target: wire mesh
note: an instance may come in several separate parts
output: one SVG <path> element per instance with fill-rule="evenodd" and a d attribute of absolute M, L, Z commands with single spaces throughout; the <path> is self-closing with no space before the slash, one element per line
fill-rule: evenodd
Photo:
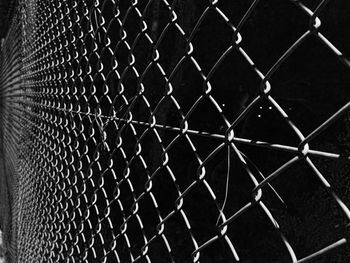
<path fill-rule="evenodd" d="M 182 1 L 178 0 L 120 1 L 112 0 L 96 1 L 60 1 L 30 0 L 19 1 L 8 33 L 1 47 L 1 101 L 2 191 L 6 180 L 11 195 L 7 202 L 9 217 L 4 236 L 8 262 L 307 262 L 347 262 L 349 255 L 348 249 L 349 195 L 348 191 L 349 153 L 348 147 L 350 95 L 346 88 L 350 62 L 333 41 L 348 51 L 342 32 L 337 32 L 331 18 L 334 12 L 342 25 L 350 8 L 346 1 L 316 1 L 306 4 L 302 1 Z M 325 61 L 312 60 L 312 55 Z M 277 40 L 275 33 L 285 37 Z M 325 21 L 325 32 L 320 24 Z"/>

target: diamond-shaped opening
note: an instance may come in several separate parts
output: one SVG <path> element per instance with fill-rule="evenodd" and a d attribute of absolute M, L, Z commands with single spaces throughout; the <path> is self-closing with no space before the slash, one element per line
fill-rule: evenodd
<path fill-rule="evenodd" d="M 195 186 L 184 196 L 183 205 L 183 209 L 188 219 L 191 223 L 193 233 L 195 237 L 199 244 L 202 244 L 217 234 L 216 222 L 217 218 L 217 210 L 216 201 L 212 197 L 203 182 L 197 182 Z M 203 209 L 203 203 L 205 203 L 205 209 Z"/>
<path fill-rule="evenodd" d="M 138 196 L 142 194 L 145 190 L 145 185 L 148 179 L 148 176 L 150 176 L 148 169 L 146 170 L 140 158 L 136 156 L 136 158 L 131 161 L 132 160 L 129 160 L 130 166 L 130 175 L 129 179 L 133 187 L 136 196 Z M 145 155 L 146 153 L 142 154 Z"/>
<path fill-rule="evenodd" d="M 227 24 L 223 18 L 214 10 L 210 9 L 206 16 L 200 25 L 192 41 L 194 51 L 192 55 L 198 63 L 202 69 L 204 74 L 208 74 L 210 70 L 214 65 L 224 51 L 232 45 L 232 37 L 233 31 Z"/>
<path fill-rule="evenodd" d="M 74 110 L 78 110 L 79 108 L 77 107 L 86 107 L 86 96 L 82 94 L 85 89 L 83 82 L 81 78 L 76 78 L 75 81 L 75 86 L 77 90 L 76 95 L 76 103 L 72 105 Z"/>
<path fill-rule="evenodd" d="M 261 80 L 241 54 L 234 50 L 233 50 L 225 58 L 210 79 L 210 83 L 212 87 L 211 95 L 213 96 L 223 111 L 223 114 L 231 121 L 245 108 L 249 100 L 257 91 L 260 84 Z"/>
<path fill-rule="evenodd" d="M 126 97 L 122 93 L 121 95 L 117 94 L 115 98 L 113 99 L 112 103 L 113 107 L 113 111 L 110 116 L 116 115 L 117 119 L 115 120 L 118 126 L 122 124 L 120 123 L 124 124 L 124 122 L 126 119 L 126 114 L 130 108 L 129 109 L 131 101 L 132 103 L 132 98 L 129 103 Z"/>
<path fill-rule="evenodd" d="M 85 44 L 83 40 L 83 39 L 78 38 L 75 36 L 79 36 L 80 35 L 82 31 L 81 27 L 78 26 L 78 24 L 73 24 L 71 30 L 73 35 L 76 37 L 74 44 L 74 48 L 73 50 L 77 52 L 80 55 L 84 54 L 83 53 L 83 47 Z M 77 61 L 73 59 L 72 62 Z M 77 66 L 79 66 L 78 64 Z M 79 56 L 78 57 L 79 59 Z"/>
<path fill-rule="evenodd" d="M 271 80 L 272 92 L 272 96 L 277 99 L 282 98 L 297 102 L 307 108 L 312 112 L 317 125 L 326 120 L 332 114 L 347 102 L 350 97 L 350 93 L 347 87 L 350 80 L 347 68 L 342 65 L 335 55 L 316 38 L 310 38 L 298 47 L 294 53 L 281 66 L 273 76 Z M 308 126 L 308 123 L 303 124 Z"/>
<path fill-rule="evenodd" d="M 81 169 L 80 167 L 79 171 L 75 172 L 74 179 L 74 187 L 72 189 L 74 194 L 74 198 L 76 199 L 78 194 L 80 194 L 82 189 L 82 186 L 84 182 L 84 180 Z M 77 200 L 72 199 L 75 201 L 72 201 L 76 204 Z M 79 162 L 79 167 L 82 163 L 83 162 Z M 76 170 L 78 170 L 77 168 Z"/>
<path fill-rule="evenodd" d="M 109 250 L 110 243 L 112 242 L 113 238 L 112 231 L 107 221 L 108 220 L 103 220 L 101 224 L 101 230 L 99 236 L 95 237 L 99 239 L 100 239 L 100 243 L 102 241 L 101 238 L 102 235 L 103 243 L 103 248 L 106 252 L 106 254 Z M 103 254 L 97 258 L 101 258 L 105 255 Z"/>
<path fill-rule="evenodd" d="M 121 127 L 120 125 L 120 129 L 123 129 L 122 134 L 121 132 L 122 144 L 121 146 L 123 150 L 127 160 L 130 160 L 135 154 L 135 146 L 137 139 L 137 138 L 134 133 L 134 130 L 132 124 L 125 124 Z"/>
<path fill-rule="evenodd" d="M 181 190 L 185 190 L 197 177 L 196 173 L 199 163 L 193 151 L 185 137 L 182 137 L 177 139 L 177 140 L 168 151 L 169 161 L 169 166 L 173 173 Z M 180 162 L 183 165 L 179 165 Z M 186 160 L 186 162 L 183 161 Z"/>
<path fill-rule="evenodd" d="M 84 150 L 82 153 L 81 157 L 81 161 L 82 167 L 81 165 L 80 170 L 83 174 L 84 172 L 85 179 L 88 175 L 88 172 L 90 163 L 92 159 L 92 158 L 93 150 L 96 145 L 95 144 L 91 138 L 90 137 L 82 147 Z M 89 153 L 89 149 L 90 147 L 90 151 Z"/>
<path fill-rule="evenodd" d="M 192 22 L 190 29 L 194 29 L 193 28 L 198 21 L 201 16 L 206 12 L 205 16 L 204 21 L 207 20 L 207 22 L 203 22 L 207 24 L 211 23 L 213 26 L 217 24 L 218 18 L 218 16 L 215 11 L 211 6 L 209 10 L 206 9 L 209 7 L 209 3 L 206 1 L 195 1 L 195 5 L 189 1 L 187 7 L 186 5 L 186 9 L 188 13 L 184 13 L 190 17 L 190 21 Z M 218 5 L 220 6 L 221 2 L 225 2 L 223 3 L 226 4 L 226 1 L 218 1 Z M 180 15 L 184 16 L 185 15 L 180 13 L 178 16 Z M 221 17 L 219 20 L 224 21 Z M 191 16 L 188 15 L 190 14 Z"/>
<path fill-rule="evenodd" d="M 144 86 L 144 94 L 147 99 L 149 104 L 150 104 L 151 109 L 154 109 L 155 105 L 157 105 L 163 96 L 165 89 L 166 85 L 166 81 L 162 74 L 161 73 L 159 68 L 156 64 L 152 64 L 152 65 L 147 72 L 142 82 Z"/>
<path fill-rule="evenodd" d="M 113 200 L 114 194 L 114 189 L 117 182 L 115 172 L 111 169 L 107 168 L 104 172 L 103 170 L 103 174 L 101 175 L 104 181 L 103 188 L 104 191 L 107 197 L 108 202 L 111 202 L 109 201 Z M 102 194 L 100 198 L 104 198 Z M 99 180 L 101 180 L 100 178 Z"/>
<path fill-rule="evenodd" d="M 98 101 L 100 101 L 101 97 L 103 97 L 106 90 L 105 83 L 105 77 L 103 74 L 95 72 L 93 72 L 92 77 L 92 87 L 94 90 L 94 94 L 97 98 Z M 104 106 L 102 103 L 101 107 L 103 108 Z M 100 63 L 100 61 L 96 63 Z"/>
<path fill-rule="evenodd" d="M 116 69 L 118 72 L 120 76 L 121 76 L 126 67 L 129 65 L 129 61 L 128 59 L 130 51 L 130 44 L 128 45 L 125 40 L 121 40 L 119 37 L 115 42 L 116 43 L 112 42 L 111 47 L 112 50 L 115 57 L 119 59 L 115 61 L 117 62 L 117 69 L 116 67 Z M 116 65 L 112 65 L 115 66 L 116 66 Z"/>
<path fill-rule="evenodd" d="M 98 11 L 92 11 L 96 13 L 95 14 L 91 14 L 92 23 L 93 31 L 93 36 L 95 40 L 96 45 L 98 49 L 96 52 L 100 53 L 105 47 L 108 42 L 107 39 L 108 36 L 106 30 L 106 24 L 105 24 L 102 26 L 100 25 L 98 21 L 101 21 L 102 19 L 98 13 L 96 12 Z"/>
<path fill-rule="evenodd" d="M 87 52 L 86 54 L 88 61 L 87 67 L 90 67 L 95 70 L 92 71 L 95 72 L 97 71 L 97 55 L 94 51 L 96 43 L 97 42 L 92 32 L 90 33 L 85 34 L 83 40 L 84 42 L 84 46 Z M 95 63 L 93 64 L 90 63 Z"/>
<path fill-rule="evenodd" d="M 147 132 L 151 132 L 151 130 L 148 125 L 144 124 L 141 124 L 135 123 L 133 126 L 136 133 L 136 135 L 135 139 L 140 140 L 139 143 L 141 143 L 142 149 L 141 155 L 144 155 L 146 151 L 146 150 L 143 145 L 143 143 L 145 143 L 143 139 L 140 138 L 142 137 L 144 132 L 149 133 Z M 134 112 L 133 115 L 134 117 Z M 136 143 L 135 146 L 136 148 Z"/>
<path fill-rule="evenodd" d="M 106 198 L 106 197 L 103 190 L 102 191 L 102 187 L 98 187 L 100 188 L 95 192 L 90 202 L 97 200 L 96 201 L 94 205 L 94 208 L 98 214 L 100 219 L 101 218 L 103 217 L 103 214 L 108 205 L 109 200 L 113 199 L 112 198 L 111 196 L 111 199 Z M 104 189 L 104 186 L 103 187 Z"/>
<path fill-rule="evenodd" d="M 181 107 L 183 113 L 185 113 L 192 107 L 195 102 L 203 93 L 203 79 L 200 75 L 197 69 L 194 65 L 189 59 L 185 59 L 177 72 L 171 81 L 171 83 L 173 90 L 172 94 Z M 169 87 L 165 87 L 166 91 Z"/>
<path fill-rule="evenodd" d="M 205 167 L 207 172 L 207 180 L 209 184 L 216 196 L 220 209 L 222 209 L 225 202 L 225 206 L 223 211 L 227 217 L 228 216 L 234 214 L 242 207 L 251 201 L 252 197 L 251 191 L 254 189 L 254 185 L 252 181 L 244 168 L 244 164 L 240 162 L 236 154 L 231 148 L 230 153 L 229 165 L 228 167 L 227 152 L 227 146 L 222 151 L 210 160 Z M 261 179 L 255 170 L 250 166 L 249 168 L 259 182 Z M 219 209 L 214 213 L 218 221 L 219 218 Z"/>
<path fill-rule="evenodd" d="M 309 23 L 309 17 L 301 10 L 291 3 L 291 1 L 280 1 L 276 0 L 268 1 L 264 0 L 259 2 L 247 24 L 242 28 L 241 33 L 243 38 L 242 43 L 243 48 L 257 65 L 259 69 L 266 72 L 277 60 L 303 33 L 307 31 Z"/>
<path fill-rule="evenodd" d="M 157 231 L 156 227 L 159 222 L 159 218 L 158 213 L 160 212 L 158 207 L 157 209 L 150 194 L 146 193 L 141 197 L 143 198 L 139 199 L 138 205 L 139 211 L 138 209 L 138 214 L 141 219 L 143 224 L 146 237 L 149 239 L 156 235 Z M 158 200 L 156 196 L 156 201 L 158 205 Z M 153 195 L 153 191 L 151 190 L 151 191 Z"/>
<path fill-rule="evenodd" d="M 232 242 L 236 249 L 241 261 L 244 262 L 248 261 L 255 262 L 287 262 L 291 261 L 289 254 L 278 233 L 267 216 L 260 207 L 256 205 L 257 206 L 252 207 L 228 225 L 228 236 Z"/>
<path fill-rule="evenodd" d="M 109 70 L 105 76 L 105 84 L 108 88 L 109 91 L 107 95 L 108 95 L 112 102 L 117 95 L 118 93 L 117 85 L 119 80 L 118 74 L 119 73 L 113 70 Z M 108 63 L 113 63 L 114 59 L 110 59 L 109 57 Z"/>
<path fill-rule="evenodd" d="M 301 199 L 297 208 L 299 213 L 285 213 L 281 210 L 275 210 L 274 213 L 283 231 L 290 242 L 296 254 L 299 259 L 307 256 L 335 242 L 344 237 L 344 228 L 347 221 L 346 217 L 333 198 L 324 188 L 319 188 L 308 197 L 306 198 L 298 197 Z M 334 249 L 339 253 L 339 249 Z"/>
<path fill-rule="evenodd" d="M 80 46 L 79 53 L 78 66 L 77 64 L 78 72 L 82 71 L 81 72 L 81 76 L 84 77 L 85 77 L 88 71 L 88 57 L 85 55 L 83 56 L 87 49 L 85 43 L 85 41 L 84 44 Z M 84 39 L 82 40 L 83 42 L 84 40 Z M 50 75 L 49 73 L 48 75 Z"/>
<path fill-rule="evenodd" d="M 112 116 L 113 110 L 112 106 L 112 101 L 109 95 L 102 95 L 99 100 L 98 99 L 100 105 L 99 106 L 101 110 L 101 114 L 106 117 L 101 119 L 103 119 L 104 122 L 107 122 L 109 119 L 105 118 L 107 117 L 109 118 Z M 107 88 L 105 84 L 103 85 L 103 89 L 105 89 Z"/>
<path fill-rule="evenodd" d="M 130 249 L 128 246 L 126 239 L 124 235 L 120 235 L 116 240 L 116 252 L 121 263 L 122 262 L 131 262 L 131 254 Z"/>
<path fill-rule="evenodd" d="M 164 225 L 164 235 L 171 249 L 171 253 L 169 253 L 162 238 L 158 237 L 151 245 L 149 254 L 151 258 L 152 262 L 162 262 L 166 259 L 170 262 L 171 257 L 177 261 L 182 262 L 187 262 L 191 257 L 191 253 L 194 249 L 193 243 L 191 239 L 190 233 L 185 224 L 184 220 L 180 214 L 181 213 L 175 213 Z"/>
<path fill-rule="evenodd" d="M 273 195 L 267 194 L 264 198 L 269 205 L 275 209 L 286 209 L 287 212 L 292 215 L 298 215 L 308 211 L 303 210 L 305 203 L 314 192 L 318 190 L 321 186 L 320 182 L 310 167 L 303 161 L 301 161 L 296 163 L 273 179 L 271 183 L 275 190 L 280 196 L 283 200 L 284 204 Z M 266 177 L 270 174 L 266 173 L 265 175 Z M 263 190 L 267 189 L 266 185 Z"/>
<path fill-rule="evenodd" d="M 144 244 L 144 237 L 143 239 L 144 234 L 141 229 L 140 225 L 136 217 L 137 216 L 132 216 L 128 222 L 127 223 L 127 228 L 126 233 L 129 239 L 130 244 L 131 248 L 130 252 L 134 254 L 135 256 L 141 254 L 141 249 Z"/>
<path fill-rule="evenodd" d="M 162 163 L 161 156 L 162 158 L 163 151 L 162 146 L 158 140 L 154 130 L 150 129 L 146 132 L 146 133 L 142 139 L 140 143 L 141 143 L 142 150 L 141 154 L 149 170 L 149 174 L 151 175 Z M 133 152 L 134 155 L 136 150 L 137 146 L 137 145 L 134 144 L 134 149 L 133 147 L 134 153 Z M 132 157 L 132 155 L 129 156 Z"/>
<path fill-rule="evenodd" d="M 183 117 L 181 114 L 181 107 L 179 110 L 175 103 L 178 103 L 174 97 L 170 97 L 168 96 L 163 98 L 161 102 L 155 107 L 157 107 L 157 111 L 153 111 L 156 120 L 156 124 L 159 125 L 164 125 L 168 126 L 170 130 L 172 129 L 173 131 L 170 131 L 166 134 L 171 135 L 178 133 L 182 120 L 183 122 Z M 157 127 L 159 131 L 159 135 L 164 133 L 160 131 L 163 129 Z M 165 139 L 170 136 L 165 136 L 161 139 Z M 173 130 L 177 128 L 177 131 Z"/>
<path fill-rule="evenodd" d="M 136 44 L 134 47 L 133 53 L 135 60 L 135 67 L 141 76 L 148 65 L 151 61 L 152 51 L 152 46 L 147 37 L 142 33 L 138 39 Z"/>
<path fill-rule="evenodd" d="M 104 245 L 101 243 L 103 242 L 98 234 L 97 235 L 95 231 L 95 235 L 92 240 L 89 241 L 90 244 L 93 244 L 92 248 L 91 248 L 87 251 L 87 260 L 91 262 L 91 261 L 102 258 L 104 254 Z"/>
<path fill-rule="evenodd" d="M 110 46 L 108 47 L 104 47 L 104 48 L 100 53 L 100 59 L 102 66 L 103 64 L 103 68 L 102 72 L 107 79 L 108 72 L 109 74 L 112 70 L 113 66 L 117 63 L 117 59 L 115 58 L 111 48 Z"/>
<path fill-rule="evenodd" d="M 245 119 L 242 123 L 240 128 L 239 137 L 241 137 L 255 141 L 262 141 L 270 143 L 276 143 L 283 144 L 291 146 L 297 146 L 300 142 L 300 140 L 295 133 L 292 128 L 286 121 L 279 111 L 267 100 L 263 99 L 256 103 Z M 288 119 L 290 119 L 288 110 L 284 109 L 288 116 Z M 282 104 L 278 104 L 282 107 Z"/>
<path fill-rule="evenodd" d="M 308 103 L 307 99 L 294 98 L 288 95 L 287 97 L 279 98 L 275 98 L 278 103 L 284 110 L 287 114 L 289 118 L 303 134 L 305 136 L 308 134 L 317 126 L 319 117 L 317 111 Z"/>
<path fill-rule="evenodd" d="M 196 131 L 209 133 L 222 134 L 227 130 L 227 125 L 224 120 L 222 113 L 220 113 L 213 103 L 213 101 L 208 98 L 202 98 L 200 102 L 199 102 L 194 110 L 190 115 L 188 119 L 188 123 L 189 129 Z"/>
<path fill-rule="evenodd" d="M 173 209 L 174 211 L 175 203 L 176 199 L 178 198 L 178 194 L 176 186 L 169 173 L 164 167 L 163 169 L 154 176 L 152 180 L 152 188 L 151 190 L 158 205 L 159 209 L 160 212 L 163 217 L 167 216 Z"/>
<path fill-rule="evenodd" d="M 138 33 L 141 31 L 140 28 L 140 23 L 141 19 L 135 9 L 135 8 L 130 6 L 130 8 L 123 18 L 124 23 L 122 29 L 123 30 L 126 32 L 127 36 L 125 41 L 129 43 L 130 46 L 132 46 Z M 124 20 L 125 19 L 126 17 L 126 20 Z"/>
<path fill-rule="evenodd" d="M 169 22 L 170 11 L 169 10 L 171 3 L 168 7 L 165 2 L 166 1 L 155 1 L 150 5 L 149 6 L 147 10 L 145 10 L 143 7 L 142 12 L 147 11 L 143 14 L 143 19 L 147 25 L 148 30 L 147 32 L 155 42 L 157 41 L 161 33 Z"/>
<path fill-rule="evenodd" d="M 141 96 L 135 97 L 130 103 L 129 109 L 131 109 L 131 113 L 134 121 L 137 122 L 142 122 L 143 124 L 135 124 L 135 128 L 139 130 L 139 137 L 145 128 L 145 126 L 144 125 L 149 122 L 150 116 L 151 115 L 150 110 L 151 110 L 148 105 L 148 101 L 145 100 L 145 97 Z M 123 110 L 124 109 L 120 110 L 123 111 Z"/>
<path fill-rule="evenodd" d="M 119 90 L 118 94 L 123 94 L 130 103 L 136 94 L 137 92 L 137 90 L 138 78 L 136 74 L 136 73 L 132 67 L 129 67 L 122 72 L 121 78 L 118 82 L 117 86 L 118 92 Z M 121 89 L 122 88 L 118 85 L 123 85 L 123 89 L 124 89 L 122 93 L 120 93 Z"/>
<path fill-rule="evenodd" d="M 117 11 L 118 9 L 118 13 L 120 12 L 119 16 L 117 17 L 122 20 L 125 16 L 131 5 L 131 3 L 126 1 L 127 2 L 122 2 L 115 4 L 116 8 Z"/>
<path fill-rule="evenodd" d="M 126 166 L 126 158 L 123 153 L 123 149 L 121 148 L 114 148 L 113 152 L 111 156 L 111 161 L 113 161 L 113 165 L 111 169 L 114 171 L 117 182 L 118 181 L 122 178 L 123 178 L 122 173 Z M 114 140 L 117 138 L 113 137 Z M 113 147 L 113 146 L 114 145 L 110 146 Z"/>
<path fill-rule="evenodd" d="M 159 236 L 149 244 L 148 248 L 148 252 L 147 254 L 150 259 L 151 262 L 156 262 L 154 263 L 161 262 L 173 262 L 172 260 L 172 256 L 169 252 L 162 237 Z M 165 238 L 168 238 L 168 235 L 165 235 Z M 146 262 L 145 260 L 141 262 Z"/>
<path fill-rule="evenodd" d="M 135 194 L 130 187 L 129 183 L 127 179 L 126 179 L 120 183 L 119 184 L 118 189 L 120 194 L 118 197 L 118 199 L 121 203 L 123 207 L 123 214 L 125 217 L 126 218 L 132 214 L 132 208 L 134 201 L 134 196 Z"/>
<path fill-rule="evenodd" d="M 113 233 L 115 236 L 119 234 L 120 234 L 120 228 L 124 221 L 125 217 L 125 213 L 126 212 L 122 211 L 122 207 L 120 206 L 120 202 L 123 203 L 121 199 L 122 197 L 121 195 L 119 198 L 112 201 L 109 206 L 110 210 L 109 219 L 111 222 L 113 226 Z"/>
<path fill-rule="evenodd" d="M 95 225 L 94 223 L 91 223 L 91 214 L 88 219 L 78 222 L 79 231 L 81 231 L 80 235 L 79 233 L 79 238 L 83 243 L 85 245 L 80 246 L 80 249 L 83 250 L 87 247 L 87 245 L 91 238 L 92 237 L 93 229 Z"/>
<path fill-rule="evenodd" d="M 104 19 L 105 20 L 105 24 L 104 26 L 106 29 L 109 23 L 113 18 L 114 17 L 115 5 L 113 1 L 106 1 L 102 3 L 100 7 L 101 15 Z"/>
<path fill-rule="evenodd" d="M 168 27 L 164 36 L 157 50 L 159 51 L 159 62 L 168 77 L 169 77 L 172 72 L 177 64 L 180 60 L 186 53 L 186 40 L 184 36 L 180 32 L 176 25 L 173 24 Z M 184 66 L 183 64 L 178 71 L 182 73 L 179 74 L 183 74 Z"/>
<path fill-rule="evenodd" d="M 291 153 L 278 149 L 270 149 L 258 147 L 252 145 L 242 146 L 244 145 L 238 147 L 245 159 L 249 168 L 252 172 L 258 181 L 263 181 L 263 176 L 266 177 L 276 170 L 281 166 L 294 157 L 297 153 Z M 238 166 L 234 161 L 232 165 Z"/>

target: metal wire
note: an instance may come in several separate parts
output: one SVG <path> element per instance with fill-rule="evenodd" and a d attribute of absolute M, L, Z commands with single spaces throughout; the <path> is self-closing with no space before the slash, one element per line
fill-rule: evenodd
<path fill-rule="evenodd" d="M 243 262 L 308 262 L 335 252 L 346 261 L 347 254 L 338 248 L 348 242 L 349 201 L 346 195 L 337 192 L 325 174 L 322 163 L 315 160 L 349 162 L 350 156 L 330 148 L 315 147 L 314 142 L 325 133 L 330 126 L 348 114 L 350 101 L 338 109 L 307 133 L 293 121 L 287 108 L 274 92 L 273 78 L 279 78 L 280 70 L 311 37 L 321 43 L 343 64 L 347 75 L 350 69 L 350 62 L 321 30 L 321 15 L 334 1 L 320 1 L 316 8 L 311 9 L 301 1 L 284 1 L 308 19 L 303 31 L 268 68 L 255 64 L 244 41 L 251 36 L 244 31 L 264 3 L 257 0 L 245 4 L 246 8 L 233 18 L 230 5 L 221 1 L 196 2 L 175 0 L 123 1 L 108 0 L 100 1 L 58 1 L 31 0 L 19 2 L 8 33 L 1 49 L 0 88 L 4 176 L 11 179 L 11 221 L 4 237 L 7 241 L 8 258 L 11 262 Z M 302 183 L 305 178 L 284 179 L 285 173 L 302 164 L 322 187 L 340 212 L 342 220 L 343 230 L 315 248 L 305 251 L 292 233 L 285 216 L 279 216 L 289 208 L 284 189 Z M 255 115 L 260 105 L 266 105 L 296 138 L 288 142 L 252 138 L 244 130 Z M 225 90 L 215 77 L 227 64 L 233 54 L 239 55 L 241 62 L 230 62 L 246 66 L 259 81 L 253 92 L 235 87 Z M 290 156 L 268 173 L 257 162 L 254 152 L 261 148 Z M 265 233 L 275 246 L 271 253 L 280 259 L 266 259 L 259 257 L 270 245 L 245 248 L 245 242 L 260 243 L 250 232 Z M 231 40 L 229 45 L 205 43 L 209 18 L 218 23 L 214 28 Z M 221 101 L 227 92 L 234 94 L 229 112 Z M 214 54 L 216 45 L 221 49 L 213 62 L 203 59 L 204 54 Z M 258 224 L 243 224 L 244 220 L 256 220 Z M 302 228 L 306 236 L 313 235 Z M 228 80 L 237 76 L 225 76 Z M 272 232 L 263 232 L 270 227 Z"/>

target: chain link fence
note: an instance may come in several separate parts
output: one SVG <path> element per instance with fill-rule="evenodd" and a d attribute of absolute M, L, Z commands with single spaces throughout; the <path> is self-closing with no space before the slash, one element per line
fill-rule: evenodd
<path fill-rule="evenodd" d="M 350 127 L 349 121 L 350 39 L 348 16 L 350 9 L 349 1 L 262 1 L 133 0 L 75 1 L 22 0 L 17 3 L 9 30 L 1 46 L 0 68 L 1 128 L 1 227 L 4 232 L 7 262 L 269 262 L 348 262 L 350 258 L 348 242 L 350 211 L 349 147 Z"/>

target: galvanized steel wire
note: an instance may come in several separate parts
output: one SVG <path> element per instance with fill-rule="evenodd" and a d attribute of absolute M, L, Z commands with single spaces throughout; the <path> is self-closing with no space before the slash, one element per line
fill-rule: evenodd
<path fill-rule="evenodd" d="M 206 262 L 206 250 L 220 242 L 224 256 L 218 256 L 222 262 L 240 261 L 242 251 L 236 247 L 235 236 L 230 234 L 230 226 L 251 210 L 258 208 L 277 234 L 289 262 L 308 262 L 348 242 L 347 230 L 343 231 L 344 236 L 332 241 L 328 245 L 302 256 L 297 254 L 274 214 L 274 210 L 263 198 L 266 191 L 272 191 L 274 196 L 283 201 L 278 189 L 273 187 L 274 180 L 283 176 L 284 172 L 301 162 L 306 164 L 339 208 L 345 218 L 350 219 L 350 212 L 345 200 L 341 199 L 312 158 L 349 160 L 349 156 L 326 150 L 314 149 L 310 144 L 328 127 L 348 113 L 350 101 L 307 135 L 291 120 L 288 112 L 272 94 L 271 79 L 304 42 L 315 37 L 342 63 L 349 74 L 350 62 L 322 32 L 319 14 L 334 1 L 321 1 L 315 9 L 310 9 L 301 1 L 291 1 L 309 20 L 308 27 L 268 70 L 261 70 L 242 45 L 245 39 L 243 29 L 262 0 L 253 1 L 237 22 L 232 22 L 218 1 L 209 1 L 192 27 L 186 28 L 186 5 L 179 1 L 156 0 L 142 1 L 66 1 L 29 0 L 20 2 L 1 50 L 1 119 L 3 154 L 10 176 L 14 178 L 12 220 L 11 259 L 15 262 Z M 229 55 L 236 51 L 260 80 L 260 84 L 247 106 L 241 109 L 235 117 L 228 116 L 213 91 L 220 88 L 212 84 L 212 78 Z M 262 101 L 266 102 L 288 126 L 298 139 L 298 144 L 290 145 L 241 137 L 237 131 L 238 127 Z M 228 26 L 233 41 L 207 70 L 203 70 L 197 56 L 194 41 L 204 20 L 212 12 Z M 252 197 L 237 210 L 227 210 L 229 186 L 234 167 L 232 158 L 237 158 L 253 186 L 248 194 Z M 291 153 L 292 157 L 272 173 L 263 175 L 242 150 L 242 145 Z M 183 109 L 181 98 L 185 93 L 178 92 L 185 63 L 190 63 L 201 80 L 200 93 L 191 106 Z M 215 132 L 193 128 L 193 115 L 202 104 L 214 111 L 223 124 L 222 130 Z M 210 204 L 216 212 L 205 239 L 199 238 L 195 230 L 199 222 L 193 219 L 187 203 L 197 203 L 204 211 Z M 184 175 L 175 170 L 186 161 L 172 154 L 178 144 L 191 150 L 195 172 L 186 184 L 182 183 Z M 224 199 L 218 197 L 207 168 L 219 156 L 225 160 L 221 192 L 225 193 Z M 171 30 L 175 31 L 178 48 L 167 55 L 160 50 Z M 216 143 L 206 156 L 199 149 L 207 147 L 195 141 L 198 136 Z M 161 7 L 168 12 L 168 18 L 161 27 L 158 12 Z M 181 242 L 175 242 L 176 231 L 185 236 Z M 191 251 L 182 258 L 180 250 Z M 199 189 L 203 199 L 193 195 Z M 150 75 L 157 80 L 151 85 Z M 171 57 L 171 62 L 166 62 L 165 56 Z M 176 115 L 173 122 L 169 114 Z"/>

